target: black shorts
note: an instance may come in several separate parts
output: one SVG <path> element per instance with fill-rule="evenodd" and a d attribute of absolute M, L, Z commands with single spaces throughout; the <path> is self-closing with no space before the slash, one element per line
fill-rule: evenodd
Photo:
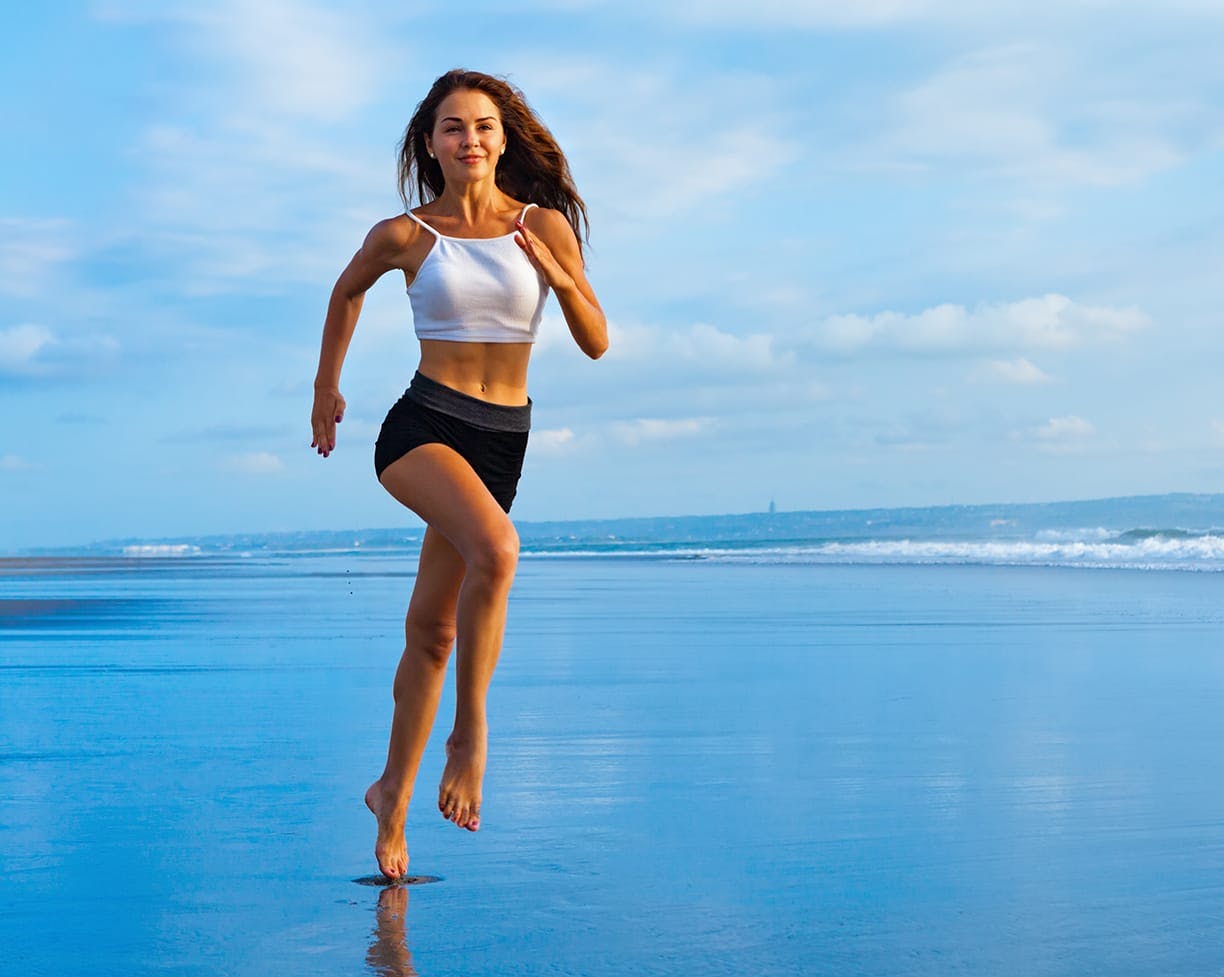
<path fill-rule="evenodd" d="M 441 443 L 451 448 L 467 461 L 501 507 L 508 513 L 517 491 L 530 428 L 531 401 L 522 406 L 506 406 L 488 403 L 443 385 L 417 372 L 401 398 L 392 406 L 383 423 L 375 447 L 374 458 L 376 474 L 380 477 L 387 467 L 413 449 L 427 443 Z"/>

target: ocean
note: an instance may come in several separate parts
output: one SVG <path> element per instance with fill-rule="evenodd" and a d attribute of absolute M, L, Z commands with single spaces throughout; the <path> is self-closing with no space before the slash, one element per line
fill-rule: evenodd
<path fill-rule="evenodd" d="M 801 512 L 766 512 L 718 516 L 692 516 L 518 524 L 525 557 L 650 557 L 761 564 L 914 565 L 935 564 L 1065 566 L 1125 569 L 1176 569 L 1214 571 L 1224 568 L 1224 495 L 1175 494 L 1077 502 Z M 116 540 L 67 551 L 69 555 L 171 556 L 353 553 L 416 553 L 421 537 L 421 528 L 390 528 L 147 540 Z M 63 555 L 63 551 L 45 550 L 44 555 Z"/>
<path fill-rule="evenodd" d="M 360 797 L 381 768 L 418 528 L 174 540 L 129 540 L 0 560 L 0 966 L 3 974 L 649 974 L 1204 974 L 1224 972 L 1224 780 L 1218 745 L 1224 732 L 1224 515 L 1218 497 L 1175 496 L 1041 507 L 967 507 L 527 525 L 504 649 L 490 695 L 491 749 L 481 830 L 473 835 L 442 821 L 432 804 L 453 693 L 449 685 L 409 819 L 410 873 L 435 879 L 399 889 L 372 885 L 374 824 Z"/>

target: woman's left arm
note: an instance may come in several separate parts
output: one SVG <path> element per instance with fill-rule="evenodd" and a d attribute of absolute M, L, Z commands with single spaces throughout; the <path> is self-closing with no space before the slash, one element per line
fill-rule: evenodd
<path fill-rule="evenodd" d="M 606 319 L 593 290 L 585 277 L 580 250 L 574 231 L 561 213 L 552 209 L 533 208 L 527 212 L 535 228 L 534 233 L 521 219 L 515 223 L 518 231 L 514 239 L 557 296 L 566 322 L 575 340 L 584 353 L 593 359 L 599 358 L 608 348 Z"/>

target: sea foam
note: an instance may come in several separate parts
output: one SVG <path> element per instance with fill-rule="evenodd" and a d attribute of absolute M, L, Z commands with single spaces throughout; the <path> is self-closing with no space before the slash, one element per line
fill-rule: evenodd
<path fill-rule="evenodd" d="M 753 546 L 593 547 L 568 550 L 542 549 L 522 554 L 529 558 L 584 558 L 695 559 L 744 564 L 995 565 L 1023 565 L 1158 570 L 1169 569 L 1204 571 L 1224 571 L 1224 535 L 1131 531 L 1123 534 L 1100 529 L 1042 535 L 1034 539 L 872 539 Z"/>

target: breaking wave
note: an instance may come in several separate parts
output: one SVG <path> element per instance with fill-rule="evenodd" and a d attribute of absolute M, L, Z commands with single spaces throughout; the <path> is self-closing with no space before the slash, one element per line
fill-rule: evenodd
<path fill-rule="evenodd" d="M 1133 530 L 1119 534 L 1098 530 L 1042 535 L 1030 540 L 874 539 L 733 547 L 689 545 L 605 548 L 598 545 L 564 550 L 539 549 L 523 557 L 589 558 L 685 559 L 747 564 L 808 564 L 1056 566 L 1125 569 L 1224 571 L 1224 535 L 1212 533 L 1197 534 L 1179 530 Z"/>
<path fill-rule="evenodd" d="M 151 558 L 193 556 L 201 554 L 201 547 L 191 544 L 136 544 L 123 547 L 122 552 L 125 557 Z"/>

